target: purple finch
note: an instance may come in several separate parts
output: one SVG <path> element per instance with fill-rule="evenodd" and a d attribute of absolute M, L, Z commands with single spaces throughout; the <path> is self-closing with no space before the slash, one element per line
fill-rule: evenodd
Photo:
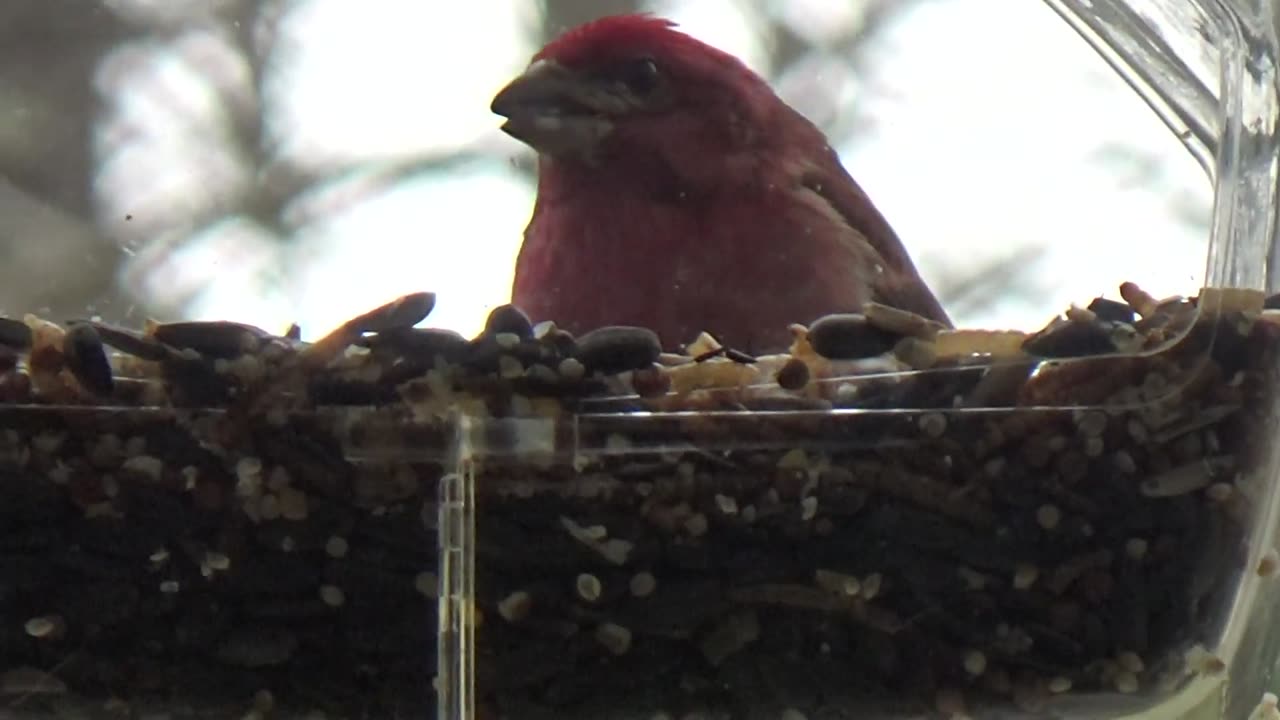
<path fill-rule="evenodd" d="M 830 313 L 856 311 L 868 301 L 891 305 L 949 324 L 946 314 L 919 275 L 896 234 L 844 167 L 820 130 L 777 97 L 765 81 L 737 59 L 674 29 L 671 22 L 645 14 L 606 17 L 567 31 L 536 54 L 528 69 L 495 96 L 491 110 L 507 119 L 502 130 L 538 151 L 537 199 L 516 264 L 512 301 L 537 320 L 552 320 L 572 333 L 612 324 L 640 325 L 655 330 L 667 347 L 690 341 L 705 329 L 726 345 L 753 352 L 783 349 L 791 342 L 788 326 Z"/>

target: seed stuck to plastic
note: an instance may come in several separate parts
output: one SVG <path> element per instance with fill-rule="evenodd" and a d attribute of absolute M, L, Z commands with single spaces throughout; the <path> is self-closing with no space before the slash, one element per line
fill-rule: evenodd
<path fill-rule="evenodd" d="M 1134 474 L 1137 470 L 1136 462 L 1131 454 L 1125 450 L 1118 450 L 1112 456 L 1112 463 L 1116 469 L 1125 474 Z"/>
<path fill-rule="evenodd" d="M 735 498 L 722 494 L 715 494 L 715 500 L 716 504 L 722 514 L 727 515 L 736 515 L 738 512 L 738 505 Z"/>
<path fill-rule="evenodd" d="M 1060 509 L 1056 506 L 1052 504 L 1044 504 L 1037 509 L 1036 516 L 1038 524 L 1046 530 L 1053 530 L 1059 525 L 1062 515 Z"/>
<path fill-rule="evenodd" d="M 308 500 L 305 492 L 292 488 L 285 488 L 279 493 L 280 513 L 284 519 L 292 521 L 302 521 L 308 517 Z"/>
<path fill-rule="evenodd" d="M 777 460 L 776 465 L 777 469 L 790 470 L 803 470 L 809 468 L 809 461 L 807 453 L 803 448 L 793 448 L 785 453 Z"/>
<path fill-rule="evenodd" d="M 976 649 L 967 651 L 963 658 L 963 669 L 970 675 L 975 677 L 983 675 L 987 667 L 987 659 L 984 653 Z"/>
<path fill-rule="evenodd" d="M 580 361 L 575 358 L 570 357 L 563 360 L 558 364 L 557 372 L 564 378 L 574 380 L 583 378 L 585 375 L 585 367 Z"/>
<path fill-rule="evenodd" d="M 861 590 L 861 582 L 854 576 L 839 572 L 825 569 L 816 569 L 815 574 L 815 585 L 829 592 L 849 597 L 858 596 Z"/>
<path fill-rule="evenodd" d="M 1215 474 L 1228 468 L 1234 460 L 1231 456 L 1205 457 L 1204 458 L 1180 465 L 1143 481 L 1139 487 L 1142 494 L 1147 497 L 1172 497 L 1189 493 L 1208 486 Z"/>
<path fill-rule="evenodd" d="M 754 643 L 760 637 L 760 624 L 758 614 L 752 610 L 742 610 L 726 616 L 703 637 L 699 645 L 704 658 L 714 666 L 719 666 L 728 658 Z"/>
<path fill-rule="evenodd" d="M 595 638 L 611 653 L 618 656 L 624 655 L 630 649 L 632 641 L 632 634 L 630 630 L 620 625 L 610 622 L 605 622 L 598 626 L 595 632 Z"/>
<path fill-rule="evenodd" d="M 575 583 L 576 589 L 579 596 L 588 602 L 595 602 L 601 598 L 603 591 L 603 585 L 599 578 L 589 573 L 578 574 Z"/>
<path fill-rule="evenodd" d="M 276 702 L 274 695 L 270 690 L 264 689 L 260 689 L 254 694 L 252 704 L 253 710 L 265 714 L 269 713 L 275 708 Z"/>
<path fill-rule="evenodd" d="M 1136 674 L 1142 673 L 1145 669 L 1145 663 L 1138 654 L 1132 651 L 1122 651 L 1116 657 L 1116 661 L 1120 668 L 1126 671 Z"/>
<path fill-rule="evenodd" d="M 582 528 L 581 532 L 581 536 L 589 541 L 596 542 L 604 540 L 608 538 L 608 529 L 603 525 L 597 524 Z"/>
<path fill-rule="evenodd" d="M 499 601 L 497 608 L 500 616 L 508 622 L 513 623 L 520 622 L 528 616 L 532 608 L 533 600 L 530 592 L 519 590 L 511 593 Z"/>
<path fill-rule="evenodd" d="M 600 544 L 595 547 L 600 556 L 615 565 L 621 565 L 625 564 L 634 546 L 633 542 L 620 538 L 612 538 Z"/>
<path fill-rule="evenodd" d="M 25 632 L 30 636 L 36 638 L 46 638 L 55 635 L 62 622 L 61 618 L 54 616 L 33 617 L 25 622 L 24 627 Z"/>
<path fill-rule="evenodd" d="M 936 710 L 949 720 L 953 720 L 957 717 L 963 717 L 966 707 L 964 696 L 960 689 L 945 686 L 937 691 L 934 702 Z"/>
<path fill-rule="evenodd" d="M 321 599 L 325 604 L 331 607 L 339 607 L 345 603 L 345 592 L 339 587 L 331 584 L 321 585 L 319 592 Z"/>
<path fill-rule="evenodd" d="M 1140 684 L 1136 674 L 1127 670 L 1122 670 L 1116 673 L 1113 679 L 1113 683 L 1116 690 L 1121 693 L 1128 694 L 1136 693 L 1140 689 Z"/>
<path fill-rule="evenodd" d="M 1278 567 L 1280 567 L 1280 554 L 1277 553 L 1276 549 L 1272 548 L 1267 550 L 1260 559 L 1256 571 L 1260 577 L 1268 578 L 1274 575 Z"/>
<path fill-rule="evenodd" d="M 263 466 L 262 462 L 258 457 L 247 456 L 240 459 L 235 466 L 235 470 L 239 483 L 237 487 L 238 494 L 245 492 L 256 492 L 261 482 Z"/>
<path fill-rule="evenodd" d="M 1202 645 L 1196 645 L 1186 651 L 1184 659 L 1188 671 L 1203 675 L 1216 675 L 1225 671 L 1226 667 L 1225 661 Z"/>
<path fill-rule="evenodd" d="M 328 538 L 325 547 L 326 554 L 333 558 L 338 559 L 344 558 L 347 554 L 349 550 L 349 544 L 345 537 L 335 535 Z"/>
<path fill-rule="evenodd" d="M 706 534 L 709 528 L 709 522 L 706 515 L 702 513 L 694 513 L 687 518 L 684 523 L 684 527 L 687 533 L 692 537 L 700 537 Z"/>
<path fill-rule="evenodd" d="M 1218 482 L 1208 486 L 1205 491 L 1205 495 L 1210 501 L 1220 503 L 1225 502 L 1235 495 L 1235 488 L 1231 483 L 1223 482 Z"/>
<path fill-rule="evenodd" d="M 870 601 L 876 598 L 881 592 L 883 581 L 881 573 L 871 573 L 861 580 L 860 593 L 863 599 Z"/>
<path fill-rule="evenodd" d="M 1055 676 L 1048 681 L 1047 688 L 1051 694 L 1060 694 L 1068 692 L 1072 686 L 1072 681 L 1068 678 L 1064 676 Z"/>
<path fill-rule="evenodd" d="M 499 377 L 505 379 L 512 379 L 521 377 L 524 373 L 524 365 L 516 358 L 508 355 L 504 355 L 498 358 L 498 369 Z"/>
<path fill-rule="evenodd" d="M 164 461 L 157 457 L 139 454 L 128 459 L 121 466 L 122 471 L 132 473 L 143 477 L 152 482 L 159 481 L 162 477 L 164 469 Z"/>
<path fill-rule="evenodd" d="M 1269 692 L 1265 692 L 1258 704 L 1251 713 L 1248 720 L 1280 720 L 1280 712 L 1277 708 L 1280 703 L 1280 699 L 1276 694 Z"/>
<path fill-rule="evenodd" d="M 632 576 L 629 583 L 629 590 L 634 597 L 640 598 L 647 597 L 653 593 L 656 589 L 657 583 L 656 579 L 651 573 L 642 571 Z"/>
<path fill-rule="evenodd" d="M 1031 588 L 1035 583 L 1039 576 L 1039 570 L 1035 566 L 1026 564 L 1019 564 L 1016 569 L 1013 579 L 1013 588 L 1020 590 L 1026 590 Z"/>
<path fill-rule="evenodd" d="M 1125 546 L 1126 555 L 1133 560 L 1140 560 L 1145 557 L 1149 546 L 1148 541 L 1142 538 L 1134 537 L 1127 540 Z"/>
<path fill-rule="evenodd" d="M 1076 422 L 1077 431 L 1082 435 L 1086 437 L 1098 437 L 1102 435 L 1106 429 L 1108 422 L 1108 417 L 1104 412 L 1096 410 L 1091 410 L 1082 412 Z"/>
<path fill-rule="evenodd" d="M 936 439 L 940 437 L 945 433 L 947 426 L 947 419 L 945 415 L 936 412 L 922 415 L 919 419 L 918 423 L 921 430 L 926 436 Z"/>
<path fill-rule="evenodd" d="M 269 493 L 262 496 L 258 502 L 257 507 L 257 514 L 260 519 L 266 521 L 270 521 L 278 519 L 281 515 L 279 499 L 276 495 Z"/>
<path fill-rule="evenodd" d="M 957 568 L 957 575 L 964 581 L 965 585 L 968 590 L 981 590 L 985 588 L 987 580 L 986 576 L 968 567 L 962 566 Z"/>

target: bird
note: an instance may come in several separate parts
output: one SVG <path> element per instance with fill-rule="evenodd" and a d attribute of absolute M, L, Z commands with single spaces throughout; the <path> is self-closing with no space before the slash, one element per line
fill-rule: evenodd
<path fill-rule="evenodd" d="M 821 130 L 778 97 L 767 82 L 736 57 L 680 31 L 674 22 L 647 13 L 604 16 L 565 31 L 536 53 L 525 70 L 494 95 L 490 111 L 506 120 L 500 129 L 537 152 L 537 195 L 515 264 L 510 301 L 533 317 L 577 334 L 608 325 L 637 325 L 655 331 L 665 348 L 678 350 L 706 331 L 726 347 L 757 353 L 779 351 L 792 344 L 792 327 L 831 313 L 858 312 L 869 302 L 892 306 L 950 326 L 950 319 L 920 275 L 895 231 L 843 165 Z"/>

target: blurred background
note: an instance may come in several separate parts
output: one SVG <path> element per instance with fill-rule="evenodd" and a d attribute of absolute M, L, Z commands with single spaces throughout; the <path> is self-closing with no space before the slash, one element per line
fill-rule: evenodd
<path fill-rule="evenodd" d="M 532 156 L 500 131 L 488 101 L 546 40 L 572 25 L 613 11 L 650 10 L 677 20 L 685 31 L 740 56 L 827 133 L 847 165 L 890 220 L 958 324 L 1032 329 L 1062 310 L 1134 280 L 1157 296 L 1194 292 L 1203 278 L 1212 195 L 1206 175 L 1176 139 L 1083 41 L 1043 4 L 1026 0 L 491 0 L 453 3 L 400 0 L 3 0 L 0 11 L 0 315 L 36 312 L 57 320 L 91 316 L 138 326 L 146 319 L 234 319 L 280 332 L 295 321 L 309 338 L 401 293 L 433 289 L 440 299 L 430 324 L 474 333 L 490 308 L 508 298 L 512 266 L 534 193 Z"/>

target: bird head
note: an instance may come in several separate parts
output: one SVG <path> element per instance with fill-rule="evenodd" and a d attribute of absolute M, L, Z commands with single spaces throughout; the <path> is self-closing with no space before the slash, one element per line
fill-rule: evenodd
<path fill-rule="evenodd" d="M 537 53 L 525 72 L 502 89 L 492 101 L 491 111 L 507 119 L 502 129 L 546 157 L 591 165 L 611 157 L 639 159 L 665 148 L 694 154 L 723 152 L 753 140 L 752 129 L 766 125 L 760 116 L 778 104 L 765 81 L 732 56 L 676 30 L 672 22 L 644 14 L 605 17 L 565 32 Z"/>

